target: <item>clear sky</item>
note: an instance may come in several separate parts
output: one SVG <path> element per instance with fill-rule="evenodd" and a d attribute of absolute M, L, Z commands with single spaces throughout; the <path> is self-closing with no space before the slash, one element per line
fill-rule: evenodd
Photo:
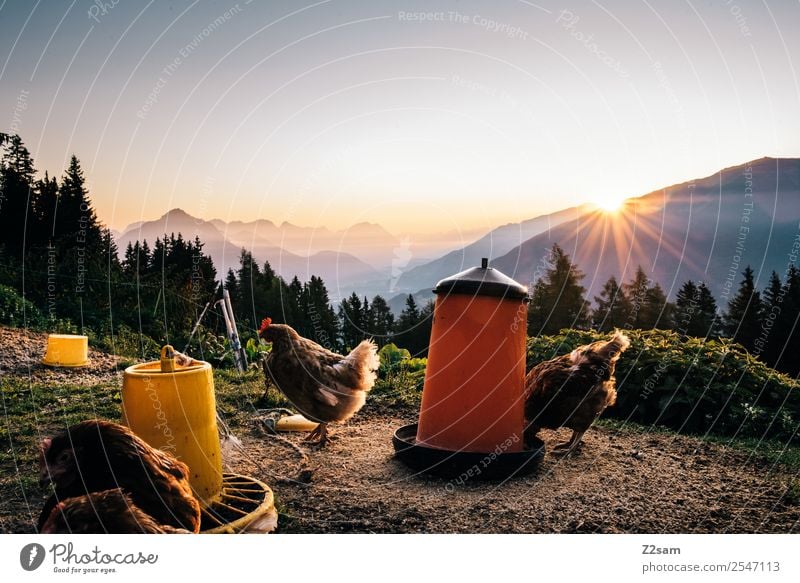
<path fill-rule="evenodd" d="M 61 174 L 71 152 L 82 160 L 100 218 L 115 229 L 178 206 L 203 218 L 265 219 L 339 228 L 361 221 L 379 222 L 393 232 L 468 229 L 524 219 L 583 202 L 635 195 L 761 156 L 800 156 L 800 3 L 796 1 L 610 1 L 597 2 L 457 1 L 178 1 L 88 0 L 36 2 L 0 0 L 0 130 L 20 133 L 41 169 Z"/>

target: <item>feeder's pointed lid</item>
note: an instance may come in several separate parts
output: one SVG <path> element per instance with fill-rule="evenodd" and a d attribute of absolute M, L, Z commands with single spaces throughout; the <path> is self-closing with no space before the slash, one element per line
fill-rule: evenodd
<path fill-rule="evenodd" d="M 488 259 L 483 258 L 481 266 L 468 269 L 439 281 L 433 291 L 437 294 L 446 294 L 450 293 L 499 297 L 511 299 L 522 299 L 528 296 L 528 289 L 523 285 L 499 271 L 488 266 Z"/>

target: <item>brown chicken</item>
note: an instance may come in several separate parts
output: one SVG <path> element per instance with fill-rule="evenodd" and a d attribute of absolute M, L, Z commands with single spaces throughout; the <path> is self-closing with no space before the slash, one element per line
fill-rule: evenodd
<path fill-rule="evenodd" d="M 195 499 L 188 481 L 189 471 L 187 466 L 169 454 L 151 447 L 126 427 L 103 420 L 92 420 L 76 424 L 51 439 L 45 439 L 41 447 L 41 470 L 40 481 L 44 486 L 51 481 L 55 489 L 54 494 L 47 500 L 38 520 L 38 528 L 40 532 L 60 501 L 120 487 L 138 508 L 150 516 L 159 524 L 199 532 L 201 511 L 199 502 Z"/>
<path fill-rule="evenodd" d="M 630 345 L 628 336 L 617 330 L 610 340 L 597 342 L 577 348 L 570 353 L 535 366 L 526 376 L 525 391 L 526 442 L 530 443 L 541 428 L 555 429 L 561 427 L 568 427 L 574 431 L 569 442 L 558 445 L 553 449 L 569 453 L 579 445 L 583 435 L 604 410 L 616 403 L 615 366 L 621 355 Z"/>
<path fill-rule="evenodd" d="M 111 489 L 105 491 L 93 493 L 84 496 L 69 498 L 60 502 L 53 508 L 39 532 L 45 534 L 191 534 L 188 530 L 161 524 L 137 507 L 121 489 Z"/>
<path fill-rule="evenodd" d="M 345 422 L 364 406 L 368 392 L 374 385 L 379 364 L 376 345 L 370 340 L 363 341 L 346 356 L 334 353 L 310 340 L 301 337 L 288 325 L 272 324 L 270 318 L 265 318 L 259 331 L 259 337 L 272 344 L 272 348 L 263 365 L 267 381 L 271 381 L 294 405 L 304 416 L 320 424 L 309 436 L 307 440 L 323 445 L 328 441 L 327 426 L 329 422 Z"/>

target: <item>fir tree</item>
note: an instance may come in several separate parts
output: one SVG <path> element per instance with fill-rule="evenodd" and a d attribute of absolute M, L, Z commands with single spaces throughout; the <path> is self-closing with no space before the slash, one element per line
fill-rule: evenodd
<path fill-rule="evenodd" d="M 674 327 L 681 333 L 689 336 L 704 337 L 713 337 L 716 332 L 716 301 L 707 286 L 702 282 L 696 284 L 691 280 L 687 280 L 676 295 L 676 301 L 674 311 Z"/>
<path fill-rule="evenodd" d="M 416 336 L 417 345 L 412 353 L 421 357 L 427 357 L 432 329 L 434 309 L 435 309 L 435 300 L 429 300 L 425 305 L 420 312 L 420 322 L 417 327 Z"/>
<path fill-rule="evenodd" d="M 364 325 L 363 317 L 364 317 L 363 305 L 358 295 L 354 291 L 349 298 L 345 298 L 341 303 L 339 309 L 340 328 L 342 344 L 345 350 L 351 350 L 365 338 Z"/>
<path fill-rule="evenodd" d="M 237 279 L 235 273 L 232 268 L 229 268 L 226 277 L 224 284 L 224 287 L 228 292 L 233 301 L 234 298 L 238 298 L 239 294 L 239 288 Z"/>
<path fill-rule="evenodd" d="M 165 267 L 166 255 L 166 248 L 164 243 L 158 236 L 154 243 L 152 253 L 150 254 L 147 271 L 150 273 L 156 274 L 160 276 Z"/>
<path fill-rule="evenodd" d="M 622 288 L 618 283 L 613 274 L 604 285 L 600 295 L 595 297 L 596 307 L 593 312 L 593 318 L 595 327 L 600 331 L 607 332 L 617 328 L 624 327 L 630 317 L 631 305 Z"/>
<path fill-rule="evenodd" d="M 652 328 L 654 322 L 649 322 L 648 319 L 650 315 L 646 306 L 648 289 L 650 288 L 650 282 L 642 267 L 638 266 L 636 271 L 632 280 L 623 286 L 624 291 L 631 304 L 630 327 L 636 329 L 645 329 Z"/>
<path fill-rule="evenodd" d="M 290 325 L 302 336 L 310 338 L 314 332 L 308 315 L 308 301 L 306 289 L 297 276 L 294 276 L 288 285 L 288 294 L 287 311 L 291 311 Z"/>
<path fill-rule="evenodd" d="M 394 330 L 394 341 L 399 347 L 411 350 L 411 345 L 415 343 L 415 328 L 420 324 L 420 312 L 413 295 L 409 294 L 406 299 L 405 306 L 395 323 Z"/>
<path fill-rule="evenodd" d="M 684 334 L 691 335 L 690 330 L 694 314 L 697 308 L 698 296 L 698 289 L 696 284 L 691 280 L 686 280 L 676 295 L 675 310 L 675 326 L 678 331 Z"/>
<path fill-rule="evenodd" d="M 372 318 L 372 327 L 369 331 L 379 346 L 381 347 L 391 342 L 391 336 L 394 325 L 394 316 L 386 300 L 381 295 L 376 295 L 372 300 L 370 307 Z"/>
<path fill-rule="evenodd" d="M 330 301 L 328 291 L 322 279 L 312 275 L 310 279 L 304 286 L 307 298 L 309 319 L 313 332 L 310 338 L 331 351 L 339 348 L 337 341 L 339 334 L 338 320 Z"/>
<path fill-rule="evenodd" d="M 781 325 L 781 316 L 784 296 L 783 291 L 784 287 L 777 272 L 773 271 L 763 294 L 763 328 L 767 336 L 765 344 L 756 347 L 760 357 L 771 366 L 774 366 L 786 344 L 787 339 L 786 335 L 787 329 Z"/>
<path fill-rule="evenodd" d="M 710 290 L 703 281 L 697 287 L 698 302 L 697 300 L 697 309 L 693 317 L 689 333 L 694 336 L 703 337 L 713 337 L 717 336 L 718 321 L 717 306 L 716 300 Z"/>
<path fill-rule="evenodd" d="M 43 247 L 53 242 L 55 236 L 54 227 L 59 196 L 59 186 L 55 177 L 51 178 L 46 171 L 44 178 L 36 183 L 36 196 L 33 202 L 33 212 L 35 216 L 34 227 L 32 235 L 32 244 Z"/>
<path fill-rule="evenodd" d="M 554 244 L 551 250 L 549 265 L 544 278 L 535 285 L 529 310 L 529 334 L 551 334 L 565 328 L 584 328 L 588 323 L 589 308 L 585 298 L 585 288 L 579 284 L 584 276 L 578 268 L 558 244 Z"/>
<path fill-rule="evenodd" d="M 783 300 L 780 303 L 780 314 L 776 322 L 773 332 L 778 340 L 776 344 L 771 365 L 792 376 L 797 377 L 800 373 L 800 361 L 797 357 L 800 352 L 800 270 L 792 263 L 787 270 L 786 277 L 781 290 Z"/>
<path fill-rule="evenodd" d="M 760 294 L 755 287 L 753 269 L 748 265 L 743 272 L 743 279 L 737 292 L 729 301 L 727 313 L 724 318 L 724 332 L 735 341 L 741 344 L 747 349 L 751 351 L 755 348 L 755 342 L 761 334 L 761 319 L 763 311 L 763 306 Z"/>
<path fill-rule="evenodd" d="M 54 236 L 60 247 L 68 246 L 93 247 L 98 244 L 101 238 L 101 230 L 94 210 L 89 199 L 86 187 L 84 174 L 77 157 L 72 155 L 69 166 L 61 181 L 54 224 Z"/>
<path fill-rule="evenodd" d="M 362 302 L 362 312 L 361 316 L 362 330 L 366 338 L 367 337 L 371 337 L 375 326 L 374 315 L 368 297 L 365 295 Z"/>
<path fill-rule="evenodd" d="M 8 136 L 3 134 L 5 147 L 0 163 L 0 245 L 11 258 L 21 261 L 29 245 L 26 241 L 26 223 L 29 218 L 30 201 L 34 192 L 34 171 L 33 160 L 19 136 L 15 135 Z"/>
<path fill-rule="evenodd" d="M 266 293 L 273 283 L 262 275 L 262 271 L 250 252 L 242 249 L 240 253 L 240 264 L 237 272 L 238 288 L 239 293 L 236 301 L 232 300 L 237 317 L 242 318 L 244 326 L 254 330 L 258 329 L 261 319 L 267 316 L 278 322 L 279 318 L 277 314 L 266 313 L 267 305 Z"/>
<path fill-rule="evenodd" d="M 777 272 L 773 270 L 763 295 L 764 308 L 769 311 L 772 308 L 780 309 L 783 300 L 782 295 L 783 284 Z"/>
<path fill-rule="evenodd" d="M 395 324 L 395 333 L 392 340 L 400 347 L 409 350 L 413 356 L 426 356 L 429 345 L 434 302 L 430 300 L 421 310 L 412 294 L 409 294 L 406 300 L 405 308 L 401 313 Z"/>
<path fill-rule="evenodd" d="M 640 318 L 647 328 L 669 329 L 673 328 L 672 319 L 673 306 L 668 302 L 665 294 L 659 283 L 656 282 L 646 290 L 645 301 L 640 312 Z"/>
<path fill-rule="evenodd" d="M 22 179 L 27 185 L 32 185 L 35 173 L 34 162 L 23 142 L 18 134 L 10 135 L 3 134 L 4 138 L 1 145 L 5 145 L 5 151 L 0 162 L 2 166 Z"/>

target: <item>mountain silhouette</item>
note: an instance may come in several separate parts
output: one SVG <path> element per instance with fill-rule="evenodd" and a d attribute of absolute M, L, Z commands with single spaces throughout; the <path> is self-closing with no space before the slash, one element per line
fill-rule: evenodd
<path fill-rule="evenodd" d="M 499 258 L 532 237 L 541 234 L 546 234 L 551 230 L 566 221 L 573 220 L 582 215 L 589 208 L 588 204 L 529 219 L 522 222 L 505 224 L 492 230 L 470 244 L 450 252 L 434 260 L 404 271 L 396 282 L 396 291 L 408 293 L 433 287 L 439 280 L 473 266 L 480 265 L 482 258 Z"/>
<path fill-rule="evenodd" d="M 526 285 L 542 274 L 542 265 L 553 243 L 558 243 L 572 258 L 586 275 L 583 284 L 588 290 L 587 298 L 596 295 L 610 275 L 614 275 L 620 280 L 629 280 L 639 264 L 651 279 L 660 283 L 669 296 L 673 297 L 686 279 L 704 280 L 717 298 L 723 300 L 737 290 L 741 271 L 749 264 L 754 268 L 759 287 L 764 287 L 773 269 L 782 275 L 793 258 L 796 262 L 800 243 L 800 158 L 762 158 L 747 163 L 727 168 L 707 177 L 667 187 L 627 201 L 620 211 L 612 213 L 596 210 L 584 212 L 544 233 L 533 237 L 493 261 L 492 265 Z"/>
<path fill-rule="evenodd" d="M 220 278 L 224 278 L 228 268 L 238 269 L 241 249 L 246 248 L 260 264 L 268 260 L 274 270 L 288 280 L 296 275 L 304 282 L 314 275 L 321 276 L 331 290 L 341 289 L 343 293 L 348 294 L 365 280 L 380 279 L 381 275 L 374 267 L 349 253 L 329 250 L 314 250 L 307 254 L 294 253 L 264 237 L 257 236 L 243 237 L 240 232 L 234 238 L 227 236 L 237 228 L 246 230 L 259 230 L 275 226 L 268 221 L 262 220 L 244 224 L 234 224 L 231 228 L 221 221 L 207 221 L 193 216 L 180 209 L 173 209 L 155 220 L 140 222 L 128 227 L 116 240 L 121 255 L 129 242 L 147 240 L 151 246 L 157 237 L 181 233 L 184 239 L 192 240 L 197 235 L 204 244 L 204 252 L 211 256 Z"/>

